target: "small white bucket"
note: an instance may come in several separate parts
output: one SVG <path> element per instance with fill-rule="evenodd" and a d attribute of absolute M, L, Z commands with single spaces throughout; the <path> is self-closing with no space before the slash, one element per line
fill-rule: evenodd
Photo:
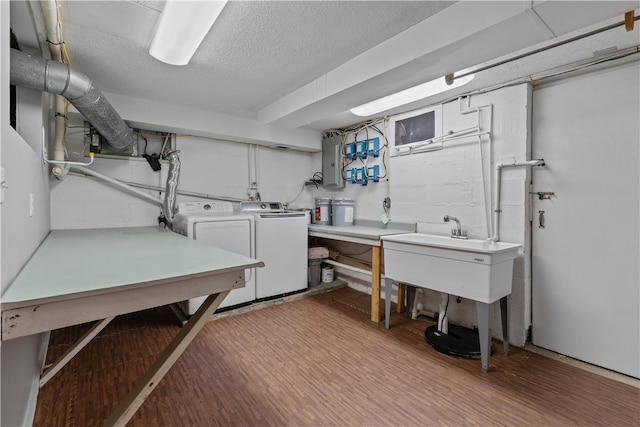
<path fill-rule="evenodd" d="M 322 269 L 322 282 L 325 283 L 332 283 L 334 280 L 334 271 L 333 267 L 329 265 L 325 265 Z"/>

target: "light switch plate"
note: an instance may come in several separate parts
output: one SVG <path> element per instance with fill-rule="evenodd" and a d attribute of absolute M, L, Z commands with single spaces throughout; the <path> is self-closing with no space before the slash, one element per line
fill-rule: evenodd
<path fill-rule="evenodd" d="M 4 167 L 0 167 L 0 204 L 4 202 L 5 194 L 5 189 L 7 188 L 5 178 L 5 171 Z"/>

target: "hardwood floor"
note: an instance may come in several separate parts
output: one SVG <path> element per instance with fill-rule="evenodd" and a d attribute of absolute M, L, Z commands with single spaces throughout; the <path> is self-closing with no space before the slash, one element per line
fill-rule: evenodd
<path fill-rule="evenodd" d="M 479 425 L 544 426 L 640 426 L 640 389 L 580 369 L 519 348 L 512 348 L 509 358 L 497 353 L 491 359 L 491 372 L 482 374 L 479 360 L 455 359 L 435 351 L 424 341 L 424 329 L 432 323 L 428 319 L 408 320 L 394 313 L 390 330 L 369 320 L 370 296 L 347 288 L 342 289 L 209 322 L 131 420 L 130 426 L 471 426 Z M 39 392 L 34 426 L 92 426 L 101 424 L 179 329 L 171 311 L 165 307 L 118 317 Z M 87 329 L 87 325 L 52 332 L 48 359 L 56 358 Z"/>

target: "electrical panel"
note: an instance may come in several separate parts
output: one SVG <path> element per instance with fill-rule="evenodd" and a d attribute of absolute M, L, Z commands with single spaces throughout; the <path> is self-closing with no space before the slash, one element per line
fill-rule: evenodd
<path fill-rule="evenodd" d="M 328 187 L 334 187 L 343 188 L 345 185 L 342 175 L 343 162 L 342 161 L 342 146 L 342 136 L 333 136 L 335 137 L 325 138 L 322 141 L 322 168 L 323 186 Z"/>
<path fill-rule="evenodd" d="M 339 170 L 343 188 L 346 183 L 365 186 L 369 183 L 377 183 L 387 179 L 387 167 L 384 160 L 386 155 L 386 139 L 381 131 L 375 126 L 367 125 L 365 138 L 357 140 L 358 135 L 363 136 L 363 128 L 346 132 L 337 131 L 326 134 L 323 140 L 323 168 L 332 158 L 333 152 L 329 153 L 328 143 L 332 140 L 332 148 L 339 144 L 340 148 L 339 155 L 335 162 L 341 161 Z M 323 170 L 324 177 L 333 176 L 333 172 Z"/>

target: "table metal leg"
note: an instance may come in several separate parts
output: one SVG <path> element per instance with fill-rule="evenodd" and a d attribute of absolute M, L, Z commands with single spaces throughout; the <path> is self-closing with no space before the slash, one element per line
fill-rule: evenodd
<path fill-rule="evenodd" d="M 105 422 L 104 426 L 120 426 L 124 427 L 136 411 L 150 394 L 206 323 L 210 320 L 211 316 L 230 291 L 225 291 L 218 294 L 210 295 L 157 359 L 152 366 L 133 388 L 122 403 L 117 407 L 109 419 Z"/>
<path fill-rule="evenodd" d="M 509 353 L 509 311 L 508 296 L 506 296 L 500 299 L 500 307 L 502 323 L 503 347 L 504 353 L 506 357 Z"/>
<path fill-rule="evenodd" d="M 478 328 L 480 347 L 481 355 L 482 371 L 487 372 L 489 368 L 489 363 L 491 348 L 491 341 L 489 325 L 490 317 L 490 304 L 476 301 L 476 306 L 478 322 Z"/>
<path fill-rule="evenodd" d="M 390 296 L 392 291 L 392 280 L 388 278 L 385 278 L 385 325 L 386 329 L 389 329 L 390 325 L 391 300 Z"/>

